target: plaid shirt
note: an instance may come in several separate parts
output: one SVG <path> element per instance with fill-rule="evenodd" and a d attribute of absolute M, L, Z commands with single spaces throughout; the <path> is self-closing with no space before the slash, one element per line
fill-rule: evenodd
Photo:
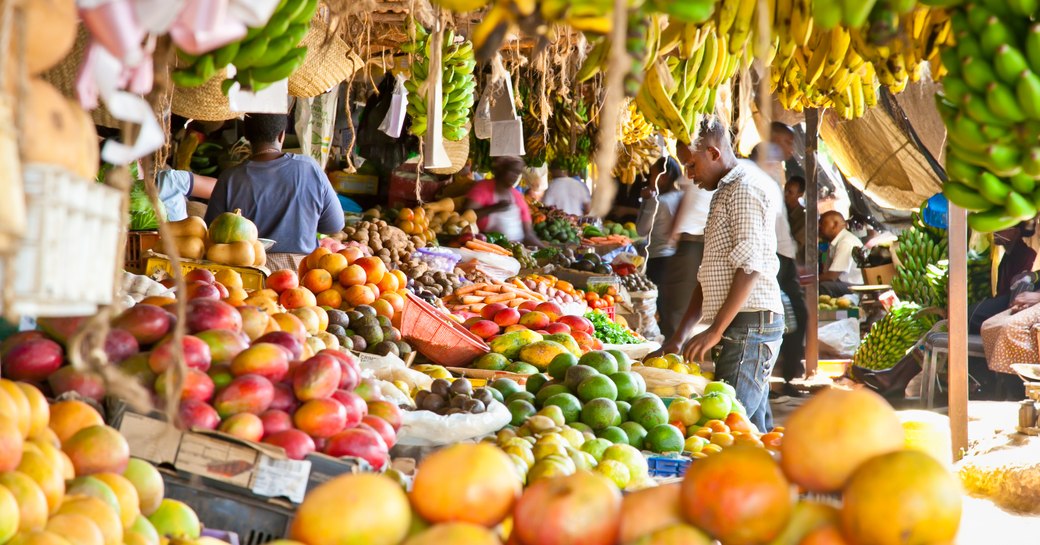
<path fill-rule="evenodd" d="M 708 322 L 713 321 L 727 296 L 736 269 L 759 273 L 747 300 L 739 311 L 770 311 L 783 315 L 783 306 L 776 276 L 779 268 L 777 253 L 776 220 L 781 204 L 780 191 L 772 191 L 777 184 L 752 162 L 741 160 L 720 182 L 711 202 L 705 230 L 705 250 L 698 277 L 703 293 L 702 320 Z"/>

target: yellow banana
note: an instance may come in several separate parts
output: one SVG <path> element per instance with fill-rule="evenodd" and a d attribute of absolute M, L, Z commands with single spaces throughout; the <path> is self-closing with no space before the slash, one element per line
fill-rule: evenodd
<path fill-rule="evenodd" d="M 728 39 L 727 35 L 723 34 L 718 37 L 718 44 L 716 50 L 716 57 L 712 73 L 709 77 L 706 83 L 709 88 L 714 88 L 721 84 L 723 80 L 722 76 L 727 66 L 729 60 L 728 43 Z"/>
<path fill-rule="evenodd" d="M 715 32 L 709 29 L 706 34 L 703 49 L 703 60 L 698 70 L 695 85 L 698 86 L 706 85 L 709 80 L 710 76 L 714 71 L 714 64 L 716 63 L 717 53 L 719 46 L 718 37 Z"/>
<path fill-rule="evenodd" d="M 717 10 L 716 25 L 716 29 L 719 34 L 728 34 L 735 23 L 738 13 L 738 9 L 743 0 L 728 0 L 721 2 L 721 8 Z"/>
<path fill-rule="evenodd" d="M 794 5 L 791 18 L 791 33 L 797 44 L 803 47 L 807 46 L 814 30 L 814 22 L 811 16 L 811 7 L 808 0 L 794 0 Z"/>
<path fill-rule="evenodd" d="M 758 0 L 739 0 L 737 4 L 737 11 L 735 20 L 729 36 L 729 53 L 736 54 L 744 49 L 751 31 L 755 9 Z M 733 0 L 723 3 L 728 4 L 733 2 Z"/>
<path fill-rule="evenodd" d="M 855 119 L 863 116 L 865 112 L 865 95 L 862 82 L 859 75 L 853 75 L 852 80 L 848 86 L 852 92 L 852 114 Z"/>
<path fill-rule="evenodd" d="M 814 85 L 823 74 L 828 56 L 831 40 L 827 39 L 821 39 L 818 44 L 813 50 L 806 71 L 806 85 L 810 86 Z M 835 27 L 832 31 L 828 31 L 828 34 L 833 33 L 839 27 Z"/>
<path fill-rule="evenodd" d="M 838 67 L 844 63 L 850 42 L 850 36 L 848 30 L 841 26 L 838 26 L 831 30 L 824 74 L 829 77 L 835 73 Z"/>

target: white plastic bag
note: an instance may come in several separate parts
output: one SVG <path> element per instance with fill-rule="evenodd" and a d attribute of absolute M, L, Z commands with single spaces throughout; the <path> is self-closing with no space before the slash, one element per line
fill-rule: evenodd
<path fill-rule="evenodd" d="M 852 358 L 860 344 L 859 329 L 859 323 L 857 318 L 850 318 L 828 323 L 819 327 L 818 333 L 819 351 L 821 356 L 836 358 Z"/>
<path fill-rule="evenodd" d="M 519 261 L 511 257 L 487 252 L 480 252 L 471 250 L 464 248 L 445 248 L 462 256 L 462 261 L 465 262 L 476 259 L 480 264 L 480 270 L 486 273 L 492 278 L 496 280 L 503 281 L 517 275 L 521 269 Z"/>
<path fill-rule="evenodd" d="M 404 85 L 405 79 L 401 73 L 395 74 L 395 86 L 394 91 L 391 97 L 391 103 L 384 118 L 379 126 L 379 130 L 392 138 L 396 138 L 400 137 L 406 113 L 407 97 L 407 90 Z"/>
<path fill-rule="evenodd" d="M 511 423 L 510 411 L 502 404 L 495 400 L 484 413 L 472 414 L 439 415 L 430 411 L 402 411 L 402 427 L 397 432 L 398 445 L 423 446 L 435 446 L 452 444 L 494 433 Z"/>
<path fill-rule="evenodd" d="M 708 380 L 702 376 L 680 373 L 666 369 L 642 366 L 633 366 L 632 370 L 642 376 L 648 391 L 662 397 L 690 397 L 702 395 Z"/>

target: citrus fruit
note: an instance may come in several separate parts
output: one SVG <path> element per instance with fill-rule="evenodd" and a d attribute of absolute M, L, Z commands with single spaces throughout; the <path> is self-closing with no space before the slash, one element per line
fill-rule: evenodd
<path fill-rule="evenodd" d="M 515 426 L 520 426 L 531 416 L 536 414 L 536 409 L 529 401 L 521 399 L 516 399 L 508 403 L 507 407 L 511 416 L 511 424 Z"/>
<path fill-rule="evenodd" d="M 639 395 L 639 387 L 636 379 L 632 376 L 637 373 L 627 372 L 617 372 L 608 376 L 614 384 L 617 390 L 617 399 L 621 401 L 627 401 Z"/>
<path fill-rule="evenodd" d="M 582 405 L 578 398 L 569 393 L 558 393 L 545 400 L 544 406 L 547 407 L 551 406 L 558 407 L 562 412 L 566 424 L 574 423 L 581 417 Z"/>
<path fill-rule="evenodd" d="M 627 466 L 620 461 L 612 460 L 604 460 L 596 466 L 595 471 L 609 479 L 621 489 L 627 487 L 631 480 L 631 473 Z"/>
<path fill-rule="evenodd" d="M 582 445 L 580 450 L 591 455 L 598 463 L 602 458 L 604 451 L 613 444 L 613 443 L 606 439 L 600 438 L 596 438 L 585 441 Z"/>
<path fill-rule="evenodd" d="M 555 356 L 548 365 L 548 372 L 551 377 L 559 381 L 564 380 L 567 369 L 577 364 L 578 360 L 579 359 L 567 351 L 566 353 L 561 353 Z"/>
<path fill-rule="evenodd" d="M 631 408 L 629 411 L 629 419 L 638 423 L 648 430 L 653 428 L 658 425 L 667 423 L 668 413 L 667 409 L 662 401 L 658 396 L 651 394 L 644 394 L 631 399 Z"/>
<path fill-rule="evenodd" d="M 620 420 L 620 415 L 613 400 L 605 398 L 597 398 L 589 400 L 583 407 L 581 413 L 581 421 L 594 430 L 598 431 L 608 427 L 614 425 L 615 420 Z M 624 440 L 628 440 L 626 435 Z"/>
<path fill-rule="evenodd" d="M 644 429 L 639 423 L 628 421 L 623 423 L 619 426 L 628 435 L 628 444 L 637 448 L 641 448 L 644 445 L 648 430 Z"/>
<path fill-rule="evenodd" d="M 645 449 L 658 453 L 679 452 L 683 450 L 685 441 L 683 436 L 679 429 L 669 424 L 661 424 L 653 428 L 648 431 L 645 439 Z"/>
<path fill-rule="evenodd" d="M 627 445 L 628 439 L 628 435 L 620 427 L 614 426 L 610 426 L 597 432 L 597 437 L 607 440 L 614 444 L 623 444 Z"/>
<path fill-rule="evenodd" d="M 591 367 L 601 374 L 610 375 L 618 372 L 618 362 L 611 353 L 601 350 L 594 350 L 583 355 L 579 360 L 579 364 Z"/>
<path fill-rule="evenodd" d="M 617 388 L 612 380 L 607 375 L 596 375 L 587 378 L 580 383 L 576 391 L 579 399 L 585 402 L 598 398 L 606 398 L 613 401 L 617 399 L 618 393 Z"/>

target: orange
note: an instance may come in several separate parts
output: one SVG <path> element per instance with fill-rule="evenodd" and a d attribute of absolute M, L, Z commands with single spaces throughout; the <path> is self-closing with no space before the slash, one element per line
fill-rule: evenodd
<path fill-rule="evenodd" d="M 319 246 L 303 260 L 307 270 L 320 268 L 320 260 L 322 257 L 331 253 L 331 251 L 327 248 Z"/>
<path fill-rule="evenodd" d="M 327 270 L 320 268 L 315 268 L 308 271 L 304 276 L 302 280 L 302 285 L 314 293 L 319 293 L 331 288 L 333 280 L 331 274 Z"/>
<path fill-rule="evenodd" d="M 415 218 L 416 214 L 414 213 L 412 209 L 407 208 L 403 208 L 398 215 L 398 219 L 400 222 L 411 221 Z"/>
<path fill-rule="evenodd" d="M 369 282 L 371 283 L 366 283 L 365 286 L 372 292 L 374 297 L 379 297 L 380 293 L 381 295 L 381 291 L 379 288 L 377 284 L 373 283 Z"/>
<path fill-rule="evenodd" d="M 347 260 L 348 264 L 353 264 L 358 258 L 364 257 L 364 253 L 359 247 L 355 246 L 349 246 L 338 252 L 339 254 L 344 256 Z"/>
<path fill-rule="evenodd" d="M 422 221 L 426 219 L 426 210 L 421 207 L 416 207 L 414 211 L 414 216 L 416 221 Z"/>
<path fill-rule="evenodd" d="M 400 313 L 403 309 L 405 304 L 405 298 L 395 291 L 393 292 L 385 292 L 380 295 L 380 298 L 389 302 L 396 313 Z"/>
<path fill-rule="evenodd" d="M 319 263 L 321 269 L 328 271 L 333 278 L 337 277 L 340 272 L 349 265 L 347 258 L 343 255 L 338 253 L 330 253 L 320 258 Z"/>
<path fill-rule="evenodd" d="M 317 306 L 326 306 L 338 309 L 342 303 L 342 295 L 335 289 L 330 289 L 319 293 L 316 297 Z"/>
<path fill-rule="evenodd" d="M 387 300 L 379 298 L 375 300 L 371 305 L 376 311 L 378 315 L 386 316 L 388 318 L 393 318 L 395 313 L 392 305 L 387 301 Z"/>
<path fill-rule="evenodd" d="M 367 282 L 378 283 L 387 272 L 384 262 L 379 257 L 364 257 L 357 260 L 355 263 L 363 268 L 367 274 Z"/>
<path fill-rule="evenodd" d="M 392 274 L 385 274 L 381 280 L 377 284 L 381 292 L 396 291 L 400 286 L 398 280 L 396 276 Z"/>
<path fill-rule="evenodd" d="M 364 268 L 356 264 L 352 264 L 345 268 L 339 275 L 338 279 L 340 284 L 348 287 L 362 285 L 367 282 L 367 274 Z"/>
<path fill-rule="evenodd" d="M 407 285 L 407 281 L 408 279 L 404 272 L 398 269 L 396 269 L 390 272 L 397 278 L 399 287 L 403 287 Z"/>
<path fill-rule="evenodd" d="M 356 285 L 349 287 L 344 301 L 352 307 L 371 304 L 375 300 L 375 296 L 368 287 L 361 285 Z"/>
<path fill-rule="evenodd" d="M 416 229 L 416 224 L 409 220 L 405 220 L 398 223 L 398 227 L 407 234 L 413 234 Z"/>

